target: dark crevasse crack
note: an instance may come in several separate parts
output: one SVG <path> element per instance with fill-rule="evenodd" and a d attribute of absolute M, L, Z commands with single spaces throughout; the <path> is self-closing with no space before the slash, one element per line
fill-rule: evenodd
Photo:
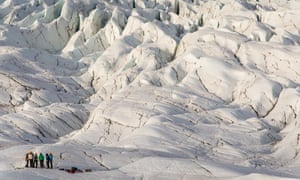
<path fill-rule="evenodd" d="M 90 155 L 85 151 L 83 151 L 84 155 L 91 159 L 95 162 L 101 167 L 103 167 L 106 171 L 107 169 L 107 171 L 111 169 L 105 165 L 95 157 L 91 155 Z M 101 159 L 101 154 L 99 156 Z"/>

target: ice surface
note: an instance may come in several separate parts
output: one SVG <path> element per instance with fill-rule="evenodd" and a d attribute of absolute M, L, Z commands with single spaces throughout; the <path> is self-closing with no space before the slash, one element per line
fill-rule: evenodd
<path fill-rule="evenodd" d="M 146 1 L 136 0 L 1 0 L 0 6 L 0 179 L 300 179 L 300 161 L 299 157 L 300 141 L 299 124 L 300 104 L 300 60 L 300 33 L 300 0 L 250 0 L 246 1 L 228 0 L 150 0 Z M 54 169 L 25 168 L 25 154 L 30 151 L 54 154 Z M 69 174 L 64 169 L 79 168 L 83 173 Z"/>

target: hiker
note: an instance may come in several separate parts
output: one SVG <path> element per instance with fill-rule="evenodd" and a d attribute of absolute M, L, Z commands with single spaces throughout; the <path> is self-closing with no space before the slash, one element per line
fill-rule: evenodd
<path fill-rule="evenodd" d="M 31 167 L 33 167 L 33 153 L 31 152 L 28 153 L 28 158 L 30 166 Z"/>
<path fill-rule="evenodd" d="M 50 158 L 48 154 L 47 152 L 45 156 L 46 156 L 46 162 L 47 168 L 49 168 L 49 164 Z"/>
<path fill-rule="evenodd" d="M 34 167 L 37 168 L 38 164 L 38 156 L 36 152 L 34 154 Z"/>
<path fill-rule="evenodd" d="M 26 163 L 25 167 L 28 167 L 29 161 L 29 153 L 26 153 L 26 155 L 25 159 Z"/>
<path fill-rule="evenodd" d="M 39 155 L 40 167 L 43 168 L 44 168 L 44 156 L 41 152 Z"/>
<path fill-rule="evenodd" d="M 50 152 L 49 156 L 50 168 L 53 168 L 53 154 Z"/>

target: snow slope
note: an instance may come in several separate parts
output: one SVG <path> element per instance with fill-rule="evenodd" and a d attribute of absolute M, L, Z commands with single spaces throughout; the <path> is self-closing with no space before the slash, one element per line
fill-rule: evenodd
<path fill-rule="evenodd" d="M 300 30 L 300 0 L 218 0 L 212 1 L 200 0 L 13 0 L 0 0 L 0 137 L 0 179 L 271 179 L 300 179 L 300 126 L 299 122 L 300 106 Z M 54 152 L 54 169 L 40 169 L 24 168 L 25 153 L 30 151 L 39 152 Z M 84 170 L 90 168 L 92 172 L 70 174 L 58 169 L 74 167 Z"/>

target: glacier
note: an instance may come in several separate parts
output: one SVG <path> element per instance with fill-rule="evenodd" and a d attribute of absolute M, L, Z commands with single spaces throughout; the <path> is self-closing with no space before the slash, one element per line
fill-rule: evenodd
<path fill-rule="evenodd" d="M 300 179 L 300 129 L 298 124 L 300 111 L 300 10 L 299 0 L 144 0 L 0 0 L 0 165 L 0 179 L 271 179 Z M 30 151 L 54 154 L 54 169 L 25 168 L 25 154 Z M 61 170 L 75 167 L 92 172 L 71 174 Z"/>

